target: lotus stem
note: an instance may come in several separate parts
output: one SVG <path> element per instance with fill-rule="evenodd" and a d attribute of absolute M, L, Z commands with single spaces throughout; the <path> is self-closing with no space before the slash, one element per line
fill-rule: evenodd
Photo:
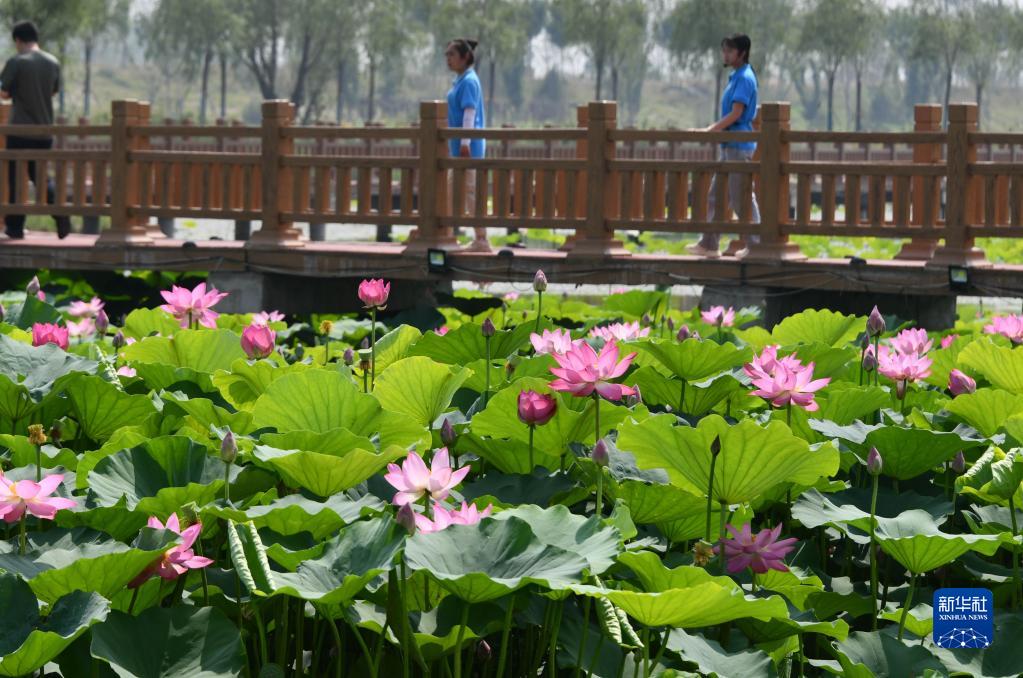
<path fill-rule="evenodd" d="M 376 678 L 377 676 L 376 666 L 374 662 L 373 657 L 369 649 L 358 628 L 341 608 L 346 621 L 352 629 L 367 664 L 369 668 L 371 677 Z"/>
<path fill-rule="evenodd" d="M 403 554 L 400 561 L 400 588 L 399 593 L 401 600 L 402 628 L 402 654 L 403 678 L 407 678 L 410 674 L 409 655 L 408 651 L 409 645 L 409 630 L 410 632 L 407 593 L 407 572 Z"/>
<path fill-rule="evenodd" d="M 26 518 L 27 512 L 21 516 L 19 528 L 19 554 L 24 555 L 26 551 L 27 536 L 26 533 Z"/>
<path fill-rule="evenodd" d="M 337 660 L 335 666 L 335 678 L 341 678 L 342 674 L 343 652 L 343 645 L 341 637 L 337 627 L 336 621 L 325 614 L 323 614 L 328 624 L 337 647 Z"/>
<path fill-rule="evenodd" d="M 727 514 L 726 513 L 726 504 L 724 500 L 719 500 L 719 536 L 718 540 L 719 552 L 719 561 L 721 574 L 725 575 L 725 568 L 726 562 L 724 545 Z"/>
<path fill-rule="evenodd" d="M 1019 554 L 1014 543 L 1011 552 L 1014 582 L 1013 591 L 1013 609 L 1017 609 L 1019 602 L 1020 573 L 1019 572 Z M 1008 501 L 1012 532 L 1014 540 L 1018 533 L 1018 529 L 1017 520 L 1015 514 L 1014 500 L 1012 495 L 1010 495 Z"/>
<path fill-rule="evenodd" d="M 543 292 L 538 290 L 537 293 L 537 315 L 534 328 L 534 333 L 539 333 L 540 329 L 540 322 L 542 315 L 542 300 Z M 498 675 L 501 676 L 500 672 Z"/>
<path fill-rule="evenodd" d="M 41 463 L 42 465 L 41 456 L 42 458 L 41 449 L 42 445 L 36 445 L 36 481 L 37 483 L 41 482 Z"/>
<path fill-rule="evenodd" d="M 915 586 L 917 573 L 913 572 L 911 576 L 910 585 L 906 600 L 904 604 L 901 616 L 897 638 L 900 642 L 902 641 L 906 618 L 910 607 L 912 606 L 913 597 L 915 590 Z"/>
<path fill-rule="evenodd" d="M 705 536 L 708 543 L 711 543 L 711 521 L 713 494 L 714 479 L 717 453 L 712 450 L 712 456 L 709 473 L 709 479 L 707 495 L 706 522 Z"/>
<path fill-rule="evenodd" d="M 791 400 L 786 407 L 786 420 L 787 426 L 791 429 L 792 405 Z"/>
<path fill-rule="evenodd" d="M 265 627 L 259 608 L 259 604 L 253 604 L 252 607 L 258 631 L 258 644 L 260 655 L 261 664 L 264 666 L 269 663 L 268 655 L 267 642 Z M 134 595 L 133 600 L 134 603 Z"/>
<path fill-rule="evenodd" d="M 875 359 L 879 359 L 879 334 L 874 339 L 874 353 Z M 873 371 L 874 381 L 874 385 L 878 387 L 879 371 L 876 367 Z M 868 376 L 868 383 L 869 381 L 869 374 Z"/>
<path fill-rule="evenodd" d="M 528 455 L 529 473 L 532 474 L 534 467 L 535 469 L 534 460 L 534 439 L 535 425 L 529 425 L 529 451 Z M 499 671 L 498 675 L 501 675 Z"/>
<path fill-rule="evenodd" d="M 878 604 L 878 579 L 876 545 L 876 504 L 878 492 L 879 480 L 879 475 L 872 475 L 872 481 L 873 487 L 872 492 L 870 512 L 870 534 L 869 553 L 871 585 L 871 593 L 873 605 L 873 612 L 872 629 L 877 630 L 877 617 L 879 613 Z"/>
<path fill-rule="evenodd" d="M 644 646 L 643 649 L 643 676 L 647 678 L 650 674 L 649 638 L 650 634 L 649 631 L 649 627 L 644 627 L 642 630 L 642 638 Z"/>
<path fill-rule="evenodd" d="M 576 666 L 573 674 L 574 678 L 577 678 L 581 670 L 583 661 L 585 657 L 586 648 L 588 640 L 589 622 L 591 599 L 587 595 L 583 603 L 584 612 L 583 613 L 582 636 L 576 660 Z"/>
<path fill-rule="evenodd" d="M 225 463 L 224 484 L 224 494 L 225 504 L 230 505 L 230 480 L 229 482 L 231 465 L 230 461 Z"/>
<path fill-rule="evenodd" d="M 553 631 L 550 638 L 549 647 L 548 672 L 551 678 L 555 678 L 557 673 L 556 656 L 556 651 L 557 643 L 563 612 L 563 602 L 555 607 L 553 617 Z"/>
<path fill-rule="evenodd" d="M 287 646 L 288 632 L 288 596 L 282 596 L 282 604 L 275 632 L 277 636 L 276 640 L 275 657 L 275 661 L 283 665 L 286 660 L 285 655 Z"/>
<path fill-rule="evenodd" d="M 681 379 L 681 390 L 679 402 L 678 415 L 681 416 L 684 412 L 684 403 L 686 391 L 687 383 L 685 379 Z"/>
<path fill-rule="evenodd" d="M 599 411 L 600 397 L 596 390 L 593 393 L 595 428 L 595 444 L 601 438 L 600 425 L 600 413 Z"/>
<path fill-rule="evenodd" d="M 500 677 L 505 675 L 504 671 L 507 658 L 507 652 L 514 609 L 515 597 L 513 592 L 510 598 L 505 615 L 502 629 L 501 642 L 499 653 L 498 666 L 496 675 Z"/>
<path fill-rule="evenodd" d="M 597 465 L 598 475 L 596 489 L 595 513 L 598 518 L 602 518 L 603 481 L 604 471 L 604 467 Z"/>
<path fill-rule="evenodd" d="M 328 334 L 325 338 L 325 352 L 324 363 L 325 367 L 329 362 L 330 358 L 330 339 Z"/>
<path fill-rule="evenodd" d="M 304 653 L 303 649 L 304 637 L 304 600 L 296 606 L 295 659 L 295 675 L 300 678 L 304 675 Z"/>
<path fill-rule="evenodd" d="M 462 658 L 463 650 L 462 645 L 466 628 L 468 623 L 468 616 L 470 604 L 464 600 L 465 604 L 461 616 L 459 629 L 457 637 L 454 659 L 454 678 L 461 678 Z M 374 678 L 377 675 L 374 669 Z"/>
<path fill-rule="evenodd" d="M 377 309 L 374 305 L 371 310 L 371 323 L 370 346 L 371 353 L 370 366 L 371 373 L 370 382 L 370 387 L 371 389 L 375 388 L 375 336 L 377 316 Z"/>
<path fill-rule="evenodd" d="M 483 396 L 483 401 L 484 409 L 487 405 L 489 400 L 490 383 L 491 361 L 491 339 L 488 335 L 485 339 L 486 354 L 485 375 L 485 390 Z"/>

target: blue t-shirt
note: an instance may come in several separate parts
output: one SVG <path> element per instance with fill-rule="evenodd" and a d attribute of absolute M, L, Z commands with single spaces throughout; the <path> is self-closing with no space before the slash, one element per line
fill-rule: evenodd
<path fill-rule="evenodd" d="M 470 107 L 475 109 L 475 115 L 474 128 L 481 128 L 485 126 L 484 108 L 481 83 L 474 69 L 470 66 L 454 80 L 452 87 L 447 94 L 448 116 L 448 127 L 461 129 L 465 110 Z M 481 138 L 473 138 L 470 142 L 470 152 L 472 158 L 482 158 L 485 154 L 485 140 Z M 460 139 L 454 138 L 449 140 L 449 152 L 452 157 L 459 156 Z"/>
<path fill-rule="evenodd" d="M 756 77 L 750 65 L 745 64 L 732 73 L 722 96 L 721 107 L 721 116 L 725 117 L 732 111 L 734 102 L 745 104 L 745 108 L 741 117 L 725 131 L 753 131 L 752 122 L 756 115 L 758 86 Z M 722 144 L 723 147 L 735 148 L 753 152 L 756 148 L 756 142 L 730 142 Z"/>

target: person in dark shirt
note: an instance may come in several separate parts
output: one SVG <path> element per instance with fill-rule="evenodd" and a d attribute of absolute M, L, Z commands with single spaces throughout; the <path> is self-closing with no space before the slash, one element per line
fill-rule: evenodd
<path fill-rule="evenodd" d="M 55 57 L 39 48 L 38 43 L 39 38 L 36 26 L 30 20 L 15 24 L 12 32 L 17 54 L 8 59 L 0 75 L 0 98 L 11 100 L 13 104 L 9 125 L 53 125 L 54 121 L 52 98 L 61 90 L 61 70 L 59 62 Z M 43 150 L 52 148 L 53 140 L 51 136 L 17 135 L 8 135 L 6 139 L 6 149 L 38 149 Z M 12 239 L 24 238 L 25 215 L 5 214 L 5 234 Z M 8 169 L 9 201 L 14 204 L 17 200 L 17 170 L 15 161 L 10 161 Z M 55 216 L 58 235 L 62 239 L 70 233 L 70 219 L 66 216 Z M 54 202 L 54 185 L 47 177 L 43 177 L 47 184 L 47 199 L 50 204 Z M 36 162 L 28 162 L 28 174 L 31 181 L 36 184 Z"/>

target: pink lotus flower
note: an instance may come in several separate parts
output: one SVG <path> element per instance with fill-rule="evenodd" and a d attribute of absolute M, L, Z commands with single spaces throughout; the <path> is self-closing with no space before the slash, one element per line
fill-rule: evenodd
<path fill-rule="evenodd" d="M 957 339 L 959 335 L 955 334 L 951 334 L 946 336 L 941 339 L 940 344 L 941 349 L 947 349 Z"/>
<path fill-rule="evenodd" d="M 374 308 L 383 309 L 388 300 L 390 289 L 390 282 L 385 283 L 383 279 L 373 279 L 369 280 L 363 280 L 360 284 L 358 290 L 358 297 L 364 304 L 366 308 Z"/>
<path fill-rule="evenodd" d="M 518 418 L 525 424 L 531 426 L 540 426 L 546 424 L 557 412 L 557 400 L 549 394 L 544 394 L 529 390 L 518 393 Z"/>
<path fill-rule="evenodd" d="M 122 365 L 116 372 L 117 376 L 128 377 L 134 377 L 138 374 L 135 369 L 126 365 Z"/>
<path fill-rule="evenodd" d="M 992 318 L 992 322 L 984 327 L 984 332 L 988 334 L 1000 334 L 1008 338 L 1015 344 L 1023 343 L 1023 316 L 1017 315 L 1010 315 L 1008 316 L 997 316 Z"/>
<path fill-rule="evenodd" d="M 436 450 L 429 469 L 418 453 L 410 452 L 400 467 L 393 463 L 388 464 L 388 472 L 384 478 L 398 491 L 393 498 L 393 503 L 399 506 L 416 501 L 428 493 L 434 501 L 444 500 L 452 488 L 458 485 L 470 471 L 468 466 L 453 471 L 450 466 L 447 447 Z"/>
<path fill-rule="evenodd" d="M 758 388 L 750 394 L 770 400 L 775 407 L 783 407 L 793 403 L 807 411 L 815 411 L 819 409 L 819 405 L 814 401 L 814 393 L 830 383 L 830 378 L 813 380 L 813 362 L 807 365 L 792 369 L 779 365 L 772 376 L 765 375 L 753 378 L 753 385 Z"/>
<path fill-rule="evenodd" d="M 541 334 L 531 333 L 530 337 L 530 341 L 537 355 L 550 354 L 563 354 L 568 352 L 577 343 L 583 343 L 582 340 L 573 341 L 568 330 L 559 329 L 551 330 L 544 329 Z"/>
<path fill-rule="evenodd" d="M 155 529 L 165 529 L 178 534 L 181 538 L 181 543 L 169 549 L 128 584 L 128 588 L 135 588 L 139 586 L 155 574 L 166 580 L 174 580 L 186 573 L 190 569 L 200 569 L 212 565 L 214 561 L 208 558 L 195 555 L 192 549 L 202 530 L 202 523 L 196 523 L 182 531 L 177 514 L 173 513 L 168 519 L 165 525 L 155 517 L 150 517 L 146 526 Z"/>
<path fill-rule="evenodd" d="M 973 394 L 976 390 L 976 381 L 958 369 L 951 369 L 949 376 L 948 390 L 955 396 L 966 394 Z"/>
<path fill-rule="evenodd" d="M 610 293 L 611 295 L 615 295 L 624 294 L 628 292 L 627 287 L 619 286 L 612 289 Z"/>
<path fill-rule="evenodd" d="M 474 505 L 469 505 L 463 501 L 460 509 L 447 509 L 435 501 L 433 505 L 433 518 L 432 522 L 425 514 L 415 514 L 415 525 L 420 532 L 429 533 L 441 531 L 451 525 L 473 525 L 479 523 L 482 518 L 490 516 L 494 506 L 489 505 L 481 511 Z"/>
<path fill-rule="evenodd" d="M 47 344 L 54 344 L 58 346 L 62 349 L 67 350 L 69 343 L 69 330 L 56 324 L 46 323 L 35 323 L 32 327 L 32 345 L 38 347 Z"/>
<path fill-rule="evenodd" d="M 278 322 L 283 321 L 285 316 L 278 311 L 274 310 L 272 311 L 261 311 L 258 313 L 253 315 L 251 324 L 256 325 L 267 325 L 272 322 Z"/>
<path fill-rule="evenodd" d="M 650 330 L 649 326 L 641 328 L 639 322 L 633 322 L 631 323 L 615 323 L 610 325 L 592 328 L 589 334 L 590 337 L 601 338 L 607 341 L 628 341 L 649 336 Z"/>
<path fill-rule="evenodd" d="M 887 349 L 887 347 L 881 346 L 879 351 L 878 366 L 879 373 L 897 382 L 908 382 L 924 379 L 930 375 L 930 368 L 933 362 L 930 358 L 913 353 L 901 353 Z"/>
<path fill-rule="evenodd" d="M 445 325 L 444 325 L 440 327 L 434 330 L 434 331 L 437 335 L 442 336 L 446 335 L 449 331 L 449 328 Z"/>
<path fill-rule="evenodd" d="M 82 318 L 94 318 L 104 307 L 104 303 L 99 298 L 94 296 L 89 302 L 79 301 L 72 302 L 67 312 L 72 316 Z"/>
<path fill-rule="evenodd" d="M 580 397 L 590 396 L 594 391 L 605 398 L 616 401 L 637 392 L 634 388 L 619 384 L 613 384 L 610 380 L 623 376 L 637 353 L 630 353 L 618 362 L 619 350 L 616 342 L 608 341 L 597 355 L 593 348 L 584 342 L 574 346 L 565 354 L 552 354 L 559 367 L 551 368 L 551 372 L 559 378 L 551 382 L 550 387 L 555 390 L 567 392 Z"/>
<path fill-rule="evenodd" d="M 743 369 L 751 379 L 773 378 L 779 370 L 795 371 L 800 369 L 804 366 L 795 354 L 791 354 L 778 359 L 777 354 L 780 347 L 776 345 L 769 345 L 764 347 L 759 355 L 755 355 L 750 363 L 745 364 Z"/>
<path fill-rule="evenodd" d="M 722 306 L 712 306 L 709 310 L 701 312 L 701 317 L 704 322 L 713 325 L 719 325 L 727 327 L 733 326 L 735 317 L 735 311 L 733 307 L 726 308 Z"/>
<path fill-rule="evenodd" d="M 783 524 L 779 523 L 772 529 L 763 529 L 754 536 L 751 531 L 751 527 L 748 522 L 739 530 L 730 524 L 726 526 L 732 536 L 723 540 L 728 572 L 737 573 L 748 567 L 756 574 L 765 574 L 770 569 L 784 572 L 788 570 L 782 559 L 795 548 L 796 538 L 778 539 Z M 720 548 L 716 545 L 713 550 L 718 553 Z"/>
<path fill-rule="evenodd" d="M 914 353 L 922 355 L 928 352 L 932 347 L 932 341 L 928 338 L 926 330 L 919 328 L 914 329 L 906 329 L 902 331 L 897 335 L 889 340 L 891 347 L 899 353 L 905 354 Z"/>
<path fill-rule="evenodd" d="M 503 296 L 503 301 L 508 304 L 515 302 L 520 296 L 519 292 L 512 290 L 514 291 L 510 291 Z"/>
<path fill-rule="evenodd" d="M 90 317 L 84 317 L 78 322 L 68 320 L 66 323 L 67 330 L 70 337 L 74 337 L 81 338 L 90 336 L 96 332 L 96 326 L 94 320 Z"/>
<path fill-rule="evenodd" d="M 241 347 L 248 357 L 253 360 L 266 358 L 272 353 L 275 347 L 276 333 L 265 324 L 262 325 L 253 323 L 242 332 L 241 339 Z"/>
<path fill-rule="evenodd" d="M 17 523 L 26 512 L 42 519 L 52 520 L 58 510 L 76 507 L 76 502 L 70 499 L 51 496 L 63 480 L 64 474 L 55 474 L 47 476 L 37 483 L 30 480 L 10 481 L 0 471 L 0 515 L 6 523 Z"/>
<path fill-rule="evenodd" d="M 206 283 L 202 281 L 192 290 L 174 285 L 170 291 L 161 291 L 161 295 L 167 303 L 159 307 L 177 318 L 182 328 L 190 328 L 194 322 L 208 328 L 215 329 L 219 314 L 211 310 L 213 306 L 226 297 L 228 293 L 222 293 L 211 287 L 207 292 Z"/>

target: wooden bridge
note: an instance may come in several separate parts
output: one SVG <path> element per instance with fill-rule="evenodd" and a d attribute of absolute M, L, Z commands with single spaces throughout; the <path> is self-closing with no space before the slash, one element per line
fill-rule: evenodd
<path fill-rule="evenodd" d="M 0 126 L 0 135 L 52 135 L 56 145 L 49 151 L 0 150 L 0 212 L 98 218 L 107 226 L 95 234 L 76 234 L 60 242 L 49 233 L 32 233 L 24 240 L 0 240 L 0 268 L 209 270 L 239 290 L 238 300 L 303 310 L 331 278 L 341 281 L 372 275 L 401 280 L 529 280 L 539 266 L 560 283 L 701 284 L 720 289 L 762 289 L 780 313 L 794 305 L 822 303 L 860 307 L 879 295 L 906 300 L 907 315 L 927 316 L 923 306 L 945 303 L 939 323 L 947 322 L 947 302 L 959 294 L 1023 296 L 1022 266 L 992 265 L 974 243 L 977 237 L 1023 237 L 1023 163 L 1016 156 L 1023 134 L 978 132 L 975 104 L 951 104 L 945 126 L 940 105 L 917 105 L 914 131 L 894 133 L 791 131 L 788 103 L 766 103 L 760 108 L 758 131 L 746 133 L 620 129 L 614 102 L 592 102 L 578 109 L 576 127 L 527 129 L 499 128 L 465 131 L 445 128 L 446 108 L 443 102 L 422 102 L 418 124 L 403 127 L 297 126 L 288 102 L 264 101 L 261 126 L 152 124 L 146 102 L 115 101 L 109 125 Z M 730 251 L 749 245 L 746 256 L 714 258 L 628 253 L 620 238 L 646 232 L 739 234 Z M 458 252 L 453 229 L 470 226 L 560 230 L 569 237 L 559 250 L 511 248 L 490 254 Z M 893 260 L 808 259 L 789 238 L 797 234 L 905 239 Z M 295 223 L 414 226 L 405 243 L 304 240 Z M 153 219 L 222 219 L 260 227 L 246 240 L 185 241 L 164 236 Z M 741 174 L 744 198 L 739 214 L 710 214 L 708 192 L 713 174 Z M 759 149 L 752 162 L 719 162 L 713 158 L 717 143 L 756 140 Z M 487 158 L 449 158 L 448 140 L 468 136 L 488 139 Z M 55 185 L 54 201 L 28 181 L 30 162 Z M 426 262 L 428 249 L 447 249 L 447 270 L 431 272 Z M 757 193 L 762 222 L 750 223 L 751 191 Z M 465 200 L 469 172 L 476 174 L 475 202 Z M 717 185 L 716 203 L 727 205 L 727 181 Z"/>

